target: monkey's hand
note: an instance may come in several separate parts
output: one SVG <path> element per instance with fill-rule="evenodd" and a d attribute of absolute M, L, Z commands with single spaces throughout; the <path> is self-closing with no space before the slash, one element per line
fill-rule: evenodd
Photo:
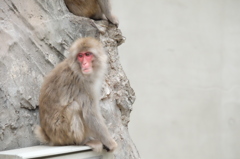
<path fill-rule="evenodd" d="M 110 22 L 115 25 L 116 25 L 117 29 L 119 25 L 119 21 L 117 17 L 113 15 L 109 16 L 111 17 L 107 17 Z"/>
<path fill-rule="evenodd" d="M 104 145 L 104 149 L 105 149 L 109 152 L 113 152 L 117 147 L 118 146 L 116 142 L 113 140 L 112 140 L 109 145 Z"/>

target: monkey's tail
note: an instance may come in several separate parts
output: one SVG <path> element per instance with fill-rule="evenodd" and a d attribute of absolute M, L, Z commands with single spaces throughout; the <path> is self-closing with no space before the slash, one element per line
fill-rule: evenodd
<path fill-rule="evenodd" d="M 41 143 L 48 144 L 50 143 L 50 139 L 49 138 L 43 129 L 38 125 L 35 127 L 34 133 L 36 137 Z"/>

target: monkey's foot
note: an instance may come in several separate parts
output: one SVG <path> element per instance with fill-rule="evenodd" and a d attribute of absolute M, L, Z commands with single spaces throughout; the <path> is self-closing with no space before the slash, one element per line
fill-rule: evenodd
<path fill-rule="evenodd" d="M 103 145 L 100 141 L 96 140 L 90 140 L 92 141 L 88 141 L 86 144 L 86 145 L 91 147 L 93 150 L 93 151 L 98 152 L 102 152 L 103 146 Z"/>
<path fill-rule="evenodd" d="M 113 139 L 110 144 L 108 146 L 104 145 L 104 149 L 105 149 L 109 152 L 113 152 L 117 147 L 118 145 Z"/>

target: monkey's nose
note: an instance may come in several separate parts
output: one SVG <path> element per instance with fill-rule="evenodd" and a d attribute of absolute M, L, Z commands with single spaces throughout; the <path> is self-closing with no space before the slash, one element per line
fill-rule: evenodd
<path fill-rule="evenodd" d="M 83 65 L 84 66 L 88 66 L 88 63 L 87 62 L 83 62 L 82 66 Z"/>

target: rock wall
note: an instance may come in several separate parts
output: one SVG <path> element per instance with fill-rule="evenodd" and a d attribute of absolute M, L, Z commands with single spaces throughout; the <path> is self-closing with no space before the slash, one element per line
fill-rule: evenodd
<path fill-rule="evenodd" d="M 124 158 L 140 158 L 137 150 L 128 133 L 128 124 L 133 103 L 135 99 L 135 95 L 133 91 L 119 61 L 119 57 L 117 47 L 124 42 L 124 38 L 121 33 L 121 31 L 111 24 L 106 21 L 94 21 L 90 19 L 76 16 L 70 13 L 62 0 L 26 0 L 22 1 L 16 0 L 4 0 L 0 2 L 0 150 L 5 150 L 36 145 L 40 144 L 35 138 L 33 134 L 33 126 L 39 122 L 38 109 L 38 102 L 39 90 L 45 75 L 57 64 L 67 56 L 69 47 L 76 38 L 89 36 L 96 37 L 102 41 L 109 57 L 109 71 L 103 86 L 102 92 L 101 107 L 102 113 L 112 134 L 119 145 L 118 149 L 115 153 L 115 158 L 123 159 Z"/>

